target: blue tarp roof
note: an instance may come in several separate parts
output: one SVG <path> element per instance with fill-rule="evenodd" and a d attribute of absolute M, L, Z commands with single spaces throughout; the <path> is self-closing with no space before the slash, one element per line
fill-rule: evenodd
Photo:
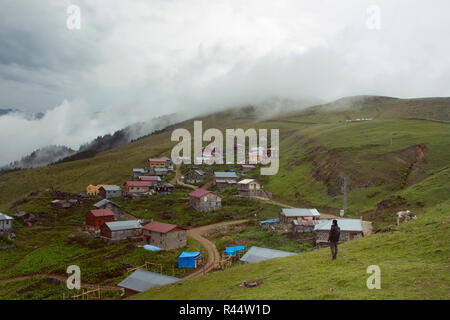
<path fill-rule="evenodd" d="M 196 258 L 200 257 L 200 252 L 185 252 L 183 251 L 178 258 L 178 267 L 181 268 L 186 268 L 184 267 L 190 268 L 194 268 L 196 267 L 196 263 L 195 262 Z"/>
<path fill-rule="evenodd" d="M 152 251 L 161 251 L 161 248 L 151 245 L 144 245 L 144 247 L 143 245 L 144 249 Z"/>
<path fill-rule="evenodd" d="M 234 247 L 226 247 L 225 252 L 225 253 L 229 255 L 233 255 L 237 252 L 239 251 L 243 251 L 245 248 L 245 246 L 236 246 Z"/>
<path fill-rule="evenodd" d="M 260 224 L 269 223 L 269 224 L 272 223 L 279 223 L 280 221 L 278 218 L 276 219 L 271 219 L 260 221 L 259 222 Z"/>

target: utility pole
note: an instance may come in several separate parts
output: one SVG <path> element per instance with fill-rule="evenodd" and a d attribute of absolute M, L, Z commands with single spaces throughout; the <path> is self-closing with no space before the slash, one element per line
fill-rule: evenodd
<path fill-rule="evenodd" d="M 346 213 L 347 209 L 347 177 L 344 176 L 343 189 L 342 187 L 343 195 L 343 211 L 341 212 L 341 216 L 342 216 Z"/>
<path fill-rule="evenodd" d="M 390 133 L 390 146 L 392 146 L 393 139 L 392 136 L 392 130 Z"/>

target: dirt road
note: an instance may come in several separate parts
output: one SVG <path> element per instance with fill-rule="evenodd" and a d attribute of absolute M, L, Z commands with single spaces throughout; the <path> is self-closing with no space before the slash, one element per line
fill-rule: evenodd
<path fill-rule="evenodd" d="M 176 165 L 175 172 L 175 177 L 169 181 L 173 185 L 179 185 L 187 187 L 195 190 L 195 189 L 199 188 L 197 186 L 186 184 L 180 181 L 181 175 L 181 165 L 179 164 L 180 165 Z"/>
<path fill-rule="evenodd" d="M 244 219 L 242 220 L 230 221 L 213 224 L 191 229 L 187 231 L 187 236 L 201 244 L 207 251 L 207 260 L 205 266 L 191 273 L 184 277 L 184 279 L 188 279 L 198 277 L 203 275 L 215 268 L 219 263 L 221 256 L 216 247 L 214 243 L 202 236 L 207 232 L 219 227 L 235 225 L 244 223 L 249 220 Z"/>

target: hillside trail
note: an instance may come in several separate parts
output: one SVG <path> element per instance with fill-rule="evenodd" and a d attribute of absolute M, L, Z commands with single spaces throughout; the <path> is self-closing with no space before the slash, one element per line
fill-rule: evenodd
<path fill-rule="evenodd" d="M 178 185 L 187 187 L 196 190 L 194 189 L 198 189 L 198 187 L 193 185 L 187 184 L 184 183 L 179 180 L 181 177 L 181 164 L 177 164 L 175 170 L 175 176 L 174 178 L 170 180 L 170 184 L 174 185 Z"/>
<path fill-rule="evenodd" d="M 216 228 L 224 227 L 234 225 L 242 224 L 248 221 L 247 219 L 241 219 L 243 220 L 228 221 L 199 227 L 191 229 L 187 231 L 187 236 L 201 244 L 207 251 L 207 260 L 205 265 L 197 270 L 185 276 L 183 279 L 189 279 L 198 277 L 203 275 L 212 270 L 219 265 L 219 263 L 221 256 L 217 249 L 216 244 L 206 238 L 202 235 Z"/>
<path fill-rule="evenodd" d="M 24 276 L 22 276 L 11 278 L 0 279 L 0 283 L 6 283 L 16 281 L 20 281 L 41 277 L 53 278 L 62 281 L 60 282 L 66 281 L 68 277 L 63 276 L 59 275 L 42 273 L 43 274 L 39 274 Z M 81 287 L 89 289 L 95 289 L 99 288 L 103 290 L 117 290 L 121 289 L 120 287 L 116 286 L 99 285 L 93 284 L 81 283 Z"/>

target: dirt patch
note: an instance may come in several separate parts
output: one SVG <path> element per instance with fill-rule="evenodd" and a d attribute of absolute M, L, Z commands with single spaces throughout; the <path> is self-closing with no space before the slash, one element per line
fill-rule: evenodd
<path fill-rule="evenodd" d="M 238 285 L 238 287 L 245 288 L 252 288 L 256 287 L 260 285 L 264 282 L 263 279 L 257 279 L 259 280 L 244 281 Z"/>
<path fill-rule="evenodd" d="M 160 212 L 156 214 L 158 215 L 157 216 L 162 219 L 165 220 L 171 220 L 176 218 L 176 213 L 174 212 Z"/>

